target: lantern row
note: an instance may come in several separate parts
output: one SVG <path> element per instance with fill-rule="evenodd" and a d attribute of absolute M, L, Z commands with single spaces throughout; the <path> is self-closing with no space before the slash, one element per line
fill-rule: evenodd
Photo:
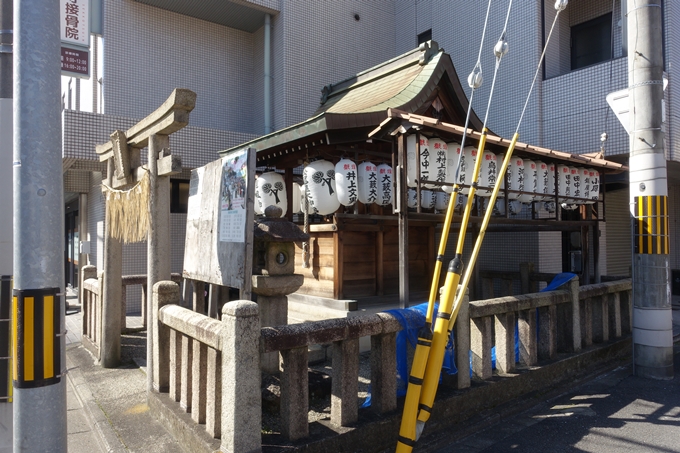
<path fill-rule="evenodd" d="M 498 163 L 502 162 L 505 154 L 495 154 L 488 150 L 481 152 L 473 146 L 467 146 L 461 150 L 459 143 L 447 143 L 440 139 L 420 136 L 418 146 L 416 134 L 407 137 L 407 163 L 408 207 L 413 208 L 417 206 L 416 188 L 421 180 L 421 207 L 427 209 L 446 210 L 456 179 L 456 169 L 460 158 L 460 168 L 457 182 L 462 187 L 457 202 L 457 209 L 464 205 L 472 180 L 472 174 L 477 157 L 481 154 L 482 162 L 476 195 L 485 198 L 490 197 L 497 181 Z M 369 161 L 358 164 L 344 157 L 336 164 L 326 160 L 319 160 L 309 163 L 303 170 L 303 185 L 293 183 L 293 213 L 299 213 L 304 209 L 307 197 L 308 213 L 324 215 L 334 213 L 341 206 L 352 206 L 357 202 L 387 206 L 393 202 L 393 169 L 387 164 L 376 165 Z M 508 183 L 507 193 L 509 214 L 517 215 L 525 205 L 534 202 L 543 202 L 544 209 L 554 213 L 556 196 L 564 209 L 573 209 L 582 204 L 593 204 L 598 200 L 600 175 L 595 169 L 536 161 L 515 156 L 509 164 L 506 179 Z M 274 205 L 281 207 L 283 216 L 287 211 L 287 194 L 282 174 L 270 171 L 259 176 L 256 182 L 255 195 L 255 214 L 262 214 L 267 206 Z M 494 207 L 498 214 L 505 215 L 505 200 L 499 198 Z M 501 183 L 501 189 L 505 190 L 505 179 Z"/>

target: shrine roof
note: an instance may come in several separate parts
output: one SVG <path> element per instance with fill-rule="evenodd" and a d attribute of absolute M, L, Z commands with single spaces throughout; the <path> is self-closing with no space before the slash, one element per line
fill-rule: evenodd
<path fill-rule="evenodd" d="M 271 151 L 297 144 L 301 141 L 332 144 L 326 132 L 334 130 L 361 129 L 364 140 L 368 131 L 381 123 L 385 118 L 386 109 L 393 108 L 414 113 L 424 113 L 437 98 L 450 121 L 463 124 L 468 106 L 468 101 L 449 55 L 434 41 L 428 41 L 417 48 L 339 82 L 323 87 L 320 104 L 313 116 L 302 122 L 263 136 L 219 153 L 222 155 L 237 149 L 252 147 L 258 152 Z M 470 124 L 474 129 L 481 130 L 482 122 L 472 111 Z"/>

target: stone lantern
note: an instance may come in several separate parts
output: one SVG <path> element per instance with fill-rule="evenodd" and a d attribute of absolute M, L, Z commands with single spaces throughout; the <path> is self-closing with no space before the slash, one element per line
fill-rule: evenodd
<path fill-rule="evenodd" d="M 274 326 L 287 324 L 287 314 L 288 310 L 287 295 L 293 293 L 303 284 L 304 276 L 300 274 L 294 274 L 295 242 L 308 241 L 309 235 L 301 231 L 299 227 L 281 216 L 282 212 L 281 208 L 277 206 L 270 206 L 265 209 L 265 219 L 255 221 L 254 236 L 254 250 L 252 280 L 252 290 L 257 296 L 257 302 L 260 307 L 261 326 Z M 279 370 L 278 352 L 262 354 L 262 370 L 276 374 Z"/>

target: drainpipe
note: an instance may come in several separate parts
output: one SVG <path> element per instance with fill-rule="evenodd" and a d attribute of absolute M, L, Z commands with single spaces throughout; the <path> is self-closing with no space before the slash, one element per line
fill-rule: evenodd
<path fill-rule="evenodd" d="M 265 14 L 264 31 L 264 134 L 266 135 L 272 131 L 271 120 L 271 14 Z"/>

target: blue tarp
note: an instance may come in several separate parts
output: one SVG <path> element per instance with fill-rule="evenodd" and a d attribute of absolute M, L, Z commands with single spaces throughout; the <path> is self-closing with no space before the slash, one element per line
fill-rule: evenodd
<path fill-rule="evenodd" d="M 408 364 L 408 347 L 415 349 L 417 342 L 418 331 L 424 326 L 428 303 L 423 303 L 404 309 L 396 309 L 385 311 L 395 317 L 404 328 L 397 334 L 396 341 L 397 369 L 397 397 L 406 396 L 409 375 Z M 446 346 L 442 370 L 451 375 L 458 373 L 455 363 L 454 331 L 453 331 Z M 556 289 L 573 279 L 577 275 L 572 273 L 559 273 L 542 291 L 551 291 Z M 519 362 L 519 344 L 518 329 L 516 324 L 515 333 L 515 360 Z M 492 369 L 496 368 L 495 346 L 491 350 L 492 360 Z M 370 407 L 371 397 L 369 387 L 369 394 L 362 407 Z M 438 305 L 435 303 L 435 310 L 433 319 L 436 319 Z M 472 376 L 472 366 L 470 366 L 470 373 Z M 538 334 L 538 319 L 537 321 L 537 336 Z"/>

